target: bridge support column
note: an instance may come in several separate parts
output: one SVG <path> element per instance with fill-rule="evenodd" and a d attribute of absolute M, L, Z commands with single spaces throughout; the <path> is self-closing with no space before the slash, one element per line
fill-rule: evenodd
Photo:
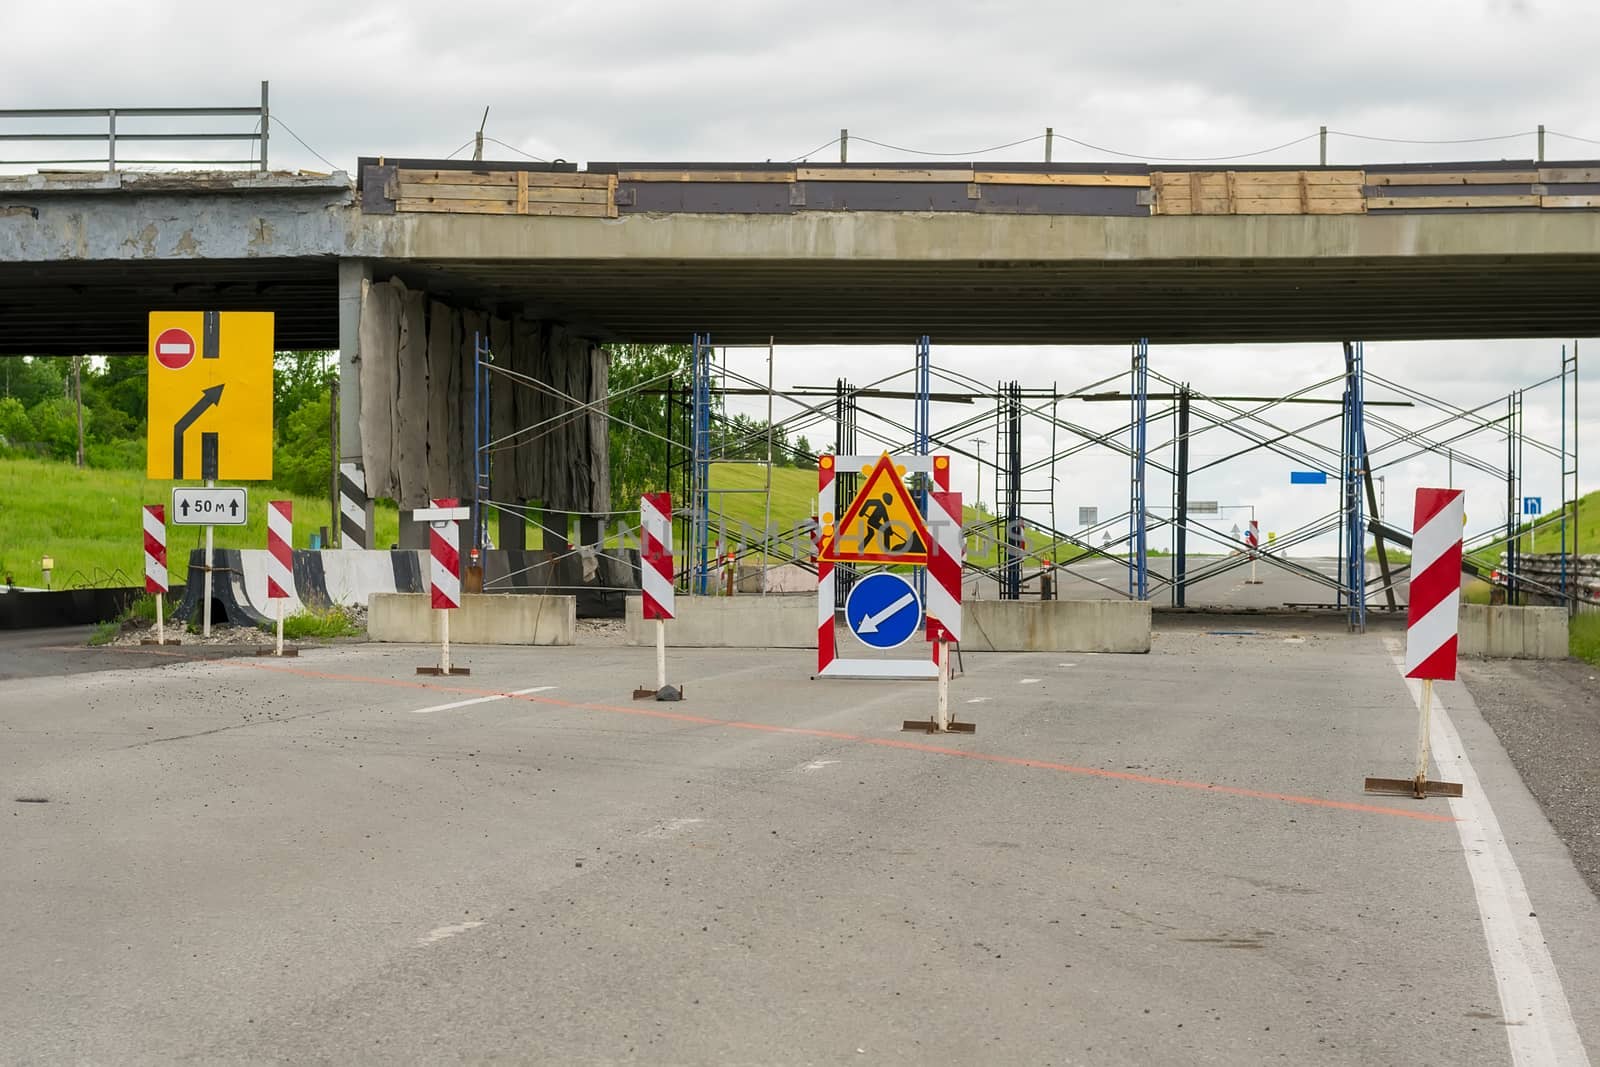
<path fill-rule="evenodd" d="M 340 488 L 340 548 L 368 549 L 373 547 L 373 506 L 366 490 L 360 424 L 361 395 L 360 372 L 360 323 L 363 297 L 371 279 L 371 266 L 366 260 L 341 260 L 339 266 L 339 408 L 338 413 Z"/>

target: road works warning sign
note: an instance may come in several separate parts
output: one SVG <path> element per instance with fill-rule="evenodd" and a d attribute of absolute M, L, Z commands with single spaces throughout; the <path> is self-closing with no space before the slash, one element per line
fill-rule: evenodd
<path fill-rule="evenodd" d="M 194 480 L 205 478 L 242 481 L 272 478 L 273 349 L 274 315 L 269 312 L 152 312 L 149 317 L 147 477 L 163 479 Z"/>
<path fill-rule="evenodd" d="M 903 481 L 904 468 L 897 467 L 886 452 L 874 465 L 863 470 L 864 482 L 838 523 L 832 523 L 830 515 L 823 515 L 823 547 L 819 557 L 824 561 L 837 563 L 870 562 L 926 565 L 929 558 L 930 534 Z"/>

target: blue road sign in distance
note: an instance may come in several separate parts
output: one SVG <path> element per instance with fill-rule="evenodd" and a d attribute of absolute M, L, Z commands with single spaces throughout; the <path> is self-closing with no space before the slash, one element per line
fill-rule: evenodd
<path fill-rule="evenodd" d="M 918 631 L 921 617 L 921 606 L 916 592 L 910 581 L 898 574 L 887 572 L 877 572 L 860 579 L 851 589 L 846 599 L 845 610 L 847 624 L 854 635 L 868 646 L 881 649 L 892 649 L 902 644 Z"/>
<path fill-rule="evenodd" d="M 1327 484 L 1327 472 L 1317 471 L 1290 471 L 1290 484 Z"/>
<path fill-rule="evenodd" d="M 1535 496 L 1525 496 L 1523 499 L 1523 514 L 1527 516 L 1538 516 L 1542 515 L 1542 498 Z"/>

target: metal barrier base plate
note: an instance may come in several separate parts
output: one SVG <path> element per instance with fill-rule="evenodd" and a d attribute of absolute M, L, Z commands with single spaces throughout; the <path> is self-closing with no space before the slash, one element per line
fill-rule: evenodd
<path fill-rule="evenodd" d="M 1430 780 L 1400 779 L 1367 777 L 1364 786 L 1366 792 L 1393 795 L 1410 796 L 1415 798 L 1440 797 L 1461 797 L 1463 793 L 1463 784 Z"/>
<path fill-rule="evenodd" d="M 935 720 L 931 718 L 927 720 L 903 720 L 902 732 L 909 731 L 931 733 L 947 732 L 952 733 L 976 733 L 976 723 L 958 722 L 952 717 L 946 731 L 940 731 Z"/>
<path fill-rule="evenodd" d="M 276 656 L 275 650 L 270 648 L 256 649 L 255 655 L 259 656 Z M 297 657 L 300 649 L 285 647 L 282 653 L 282 657 Z"/>
<path fill-rule="evenodd" d="M 420 675 L 425 675 L 440 676 L 446 673 L 440 667 L 436 666 L 416 667 L 416 673 Z M 471 672 L 469 668 L 453 666 L 448 671 L 449 676 L 464 675 L 470 675 Z"/>

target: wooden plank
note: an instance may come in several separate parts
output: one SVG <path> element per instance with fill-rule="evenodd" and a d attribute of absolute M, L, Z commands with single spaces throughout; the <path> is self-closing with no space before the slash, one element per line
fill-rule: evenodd
<path fill-rule="evenodd" d="M 592 173 L 521 171 L 467 171 L 402 169 L 398 173 L 400 183 L 515 187 L 518 174 L 525 174 L 530 184 L 552 187 L 606 189 L 615 175 Z"/>
<path fill-rule="evenodd" d="M 1546 195 L 1540 198 L 1540 206 L 1544 208 L 1559 209 L 1587 208 L 1600 208 L 1600 195 Z"/>
<path fill-rule="evenodd" d="M 1370 174 L 1366 184 L 1377 187 L 1406 186 L 1454 186 L 1492 184 L 1531 184 L 1539 179 L 1538 173 L 1533 171 L 1472 171 L 1468 172 L 1429 172 Z"/>
<path fill-rule="evenodd" d="M 1303 187 L 1312 198 L 1361 200 L 1364 194 L 1359 186 L 1349 185 L 1302 186 L 1297 182 L 1268 185 L 1248 185 L 1237 181 L 1233 187 L 1236 196 L 1258 199 L 1280 199 L 1299 200 Z M 1204 196 L 1213 196 L 1225 198 L 1228 194 L 1228 185 L 1224 184 L 1203 183 Z M 1187 189 L 1179 195 L 1188 195 Z"/>
<path fill-rule="evenodd" d="M 1402 197 L 1367 197 L 1368 210 L 1395 209 L 1488 208 L 1539 207 L 1540 196 L 1528 194 L 1524 195 L 1450 196 Z"/>
<path fill-rule="evenodd" d="M 972 183 L 975 171 L 971 168 L 955 169 L 897 168 L 839 168 L 797 167 L 796 178 L 801 181 L 854 182 L 931 182 Z"/>
<path fill-rule="evenodd" d="M 478 200 L 502 200 L 515 203 L 518 190 L 514 184 L 503 187 L 495 186 L 475 186 L 441 185 L 418 183 L 401 183 L 398 187 L 397 198 L 420 198 Z"/>
<path fill-rule="evenodd" d="M 397 211 L 408 212 L 514 215 L 519 214 L 515 200 L 462 200 L 416 197 L 399 199 L 396 204 Z M 612 217 L 613 205 L 600 204 L 530 203 L 524 214 L 531 216 L 555 216 L 603 218 Z"/>
<path fill-rule="evenodd" d="M 1169 215 L 1230 215 L 1357 214 L 1365 212 L 1365 204 L 1360 200 L 1308 196 L 1303 205 L 1299 198 L 1269 198 L 1235 197 L 1232 212 L 1227 197 L 1206 196 L 1197 201 L 1190 197 L 1165 196 L 1157 200 L 1158 213 Z"/>
<path fill-rule="evenodd" d="M 1203 185 L 1214 186 L 1220 190 L 1224 188 L 1228 173 L 1233 173 L 1240 188 L 1276 185 L 1296 185 L 1303 180 L 1309 185 L 1315 187 L 1360 186 L 1365 183 L 1365 172 L 1360 170 L 1328 171 L 1249 171 L 1217 172 L 1195 171 L 1170 172 L 1154 171 L 1150 176 L 1153 185 L 1158 188 L 1188 187 L 1197 175 Z"/>
<path fill-rule="evenodd" d="M 1115 187 L 1147 188 L 1152 184 L 1149 175 L 1129 174 L 1074 174 L 976 171 L 973 179 L 978 183 L 1017 185 Z"/>
<path fill-rule="evenodd" d="M 1600 182 L 1600 168 L 1543 168 L 1538 171 L 1538 181 L 1545 183 L 1582 183 Z"/>
<path fill-rule="evenodd" d="M 745 183 L 787 183 L 795 180 L 796 176 L 794 169 L 749 171 L 745 170 L 622 170 L 616 175 L 619 180 L 625 182 L 722 182 Z"/>
<path fill-rule="evenodd" d="M 442 200 L 502 200 L 515 203 L 549 203 L 604 204 L 609 200 L 608 190 L 601 189 L 554 188 L 519 182 L 516 187 L 501 188 L 485 186 L 456 186 L 413 184 L 400 184 L 399 191 L 400 198 L 430 198 Z"/>
<path fill-rule="evenodd" d="M 518 214 L 526 214 L 528 205 L 528 187 L 527 176 L 525 172 L 519 172 L 517 180 L 516 202 Z"/>
<path fill-rule="evenodd" d="M 607 213 L 606 217 L 614 219 L 618 217 L 618 206 L 616 202 L 616 196 L 619 180 L 616 175 L 610 175 L 606 188 L 606 201 Z"/>

